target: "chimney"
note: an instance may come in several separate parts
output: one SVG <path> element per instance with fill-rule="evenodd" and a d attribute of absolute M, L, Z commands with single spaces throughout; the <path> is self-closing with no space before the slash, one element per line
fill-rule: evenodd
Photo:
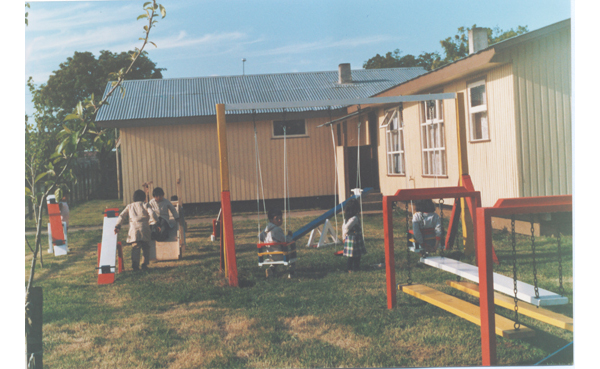
<path fill-rule="evenodd" d="M 488 47 L 487 28 L 477 27 L 472 28 L 474 29 L 469 30 L 468 36 L 469 46 L 469 55 L 477 52 Z"/>
<path fill-rule="evenodd" d="M 343 64 L 339 64 L 338 71 L 339 78 L 338 81 L 339 84 L 343 84 L 352 83 L 352 79 L 351 68 L 350 63 L 341 63 Z"/>

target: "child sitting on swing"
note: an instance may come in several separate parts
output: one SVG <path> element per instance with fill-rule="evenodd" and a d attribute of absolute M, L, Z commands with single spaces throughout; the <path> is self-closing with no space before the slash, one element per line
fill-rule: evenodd
<path fill-rule="evenodd" d="M 269 221 L 264 231 L 259 234 L 259 241 L 262 243 L 287 243 L 292 241 L 292 232 L 289 230 L 286 236 L 281 226 L 283 223 L 283 215 L 281 210 L 277 209 L 269 209 L 267 216 Z M 269 277 L 274 273 L 276 265 L 272 264 L 266 271 L 266 276 Z M 289 267 L 292 268 L 293 264 Z"/>
<path fill-rule="evenodd" d="M 420 253 L 423 257 L 429 252 L 433 252 L 441 247 L 442 230 L 441 219 L 435 211 L 435 206 L 432 200 L 428 199 L 426 200 L 420 200 L 416 201 L 416 211 L 413 216 L 412 222 L 413 226 L 413 232 L 414 238 L 418 245 L 422 249 Z"/>
<path fill-rule="evenodd" d="M 363 238 L 361 222 L 359 217 L 360 213 L 360 206 L 356 199 L 349 199 L 344 210 L 345 221 L 342 228 L 342 233 L 344 241 L 343 255 L 348 257 L 347 264 L 347 269 L 348 273 L 359 270 L 360 264 L 360 259 L 362 255 L 366 254 L 366 250 Z"/>

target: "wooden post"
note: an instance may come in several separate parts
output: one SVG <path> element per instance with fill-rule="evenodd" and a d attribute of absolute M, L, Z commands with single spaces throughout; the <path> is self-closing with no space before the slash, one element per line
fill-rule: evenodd
<path fill-rule="evenodd" d="M 116 142 L 115 147 L 116 165 L 117 183 L 117 193 L 118 199 L 122 199 L 122 192 L 120 180 L 120 164 L 119 155 L 120 139 L 118 139 L 118 130 L 119 129 L 115 128 L 115 138 Z"/>
<path fill-rule="evenodd" d="M 491 217 L 486 215 L 486 208 L 477 208 L 476 213 L 478 233 L 477 246 L 477 254 L 479 277 L 480 309 L 481 333 L 482 361 L 482 365 L 487 366 L 496 366 L 496 345 L 495 322 L 495 312 L 493 282 L 492 257 L 492 232 Z"/>
<path fill-rule="evenodd" d="M 464 93 L 458 93 L 455 100 L 456 112 L 456 121 L 458 153 L 459 171 L 459 186 L 465 186 L 463 179 L 464 175 L 469 175 L 467 144 L 467 137 Z M 471 228 L 472 220 L 476 215 L 473 213 L 468 213 L 469 208 L 465 203 L 466 199 L 462 198 L 460 200 L 461 205 L 462 235 L 464 251 L 465 255 L 472 255 L 475 251 L 475 241 L 472 226 Z M 475 189 L 471 187 L 467 187 L 468 190 L 473 191 Z"/>
<path fill-rule="evenodd" d="M 221 200 L 222 216 L 223 232 L 221 236 L 225 247 L 224 254 L 224 262 L 226 274 L 228 278 L 230 286 L 238 286 L 237 265 L 236 260 L 234 239 L 230 198 L 229 173 L 228 168 L 227 145 L 225 108 L 225 104 L 216 104 L 217 128 L 219 147 L 220 176 L 221 192 Z"/>
<path fill-rule="evenodd" d="M 42 332 L 43 322 L 43 292 L 41 287 L 30 287 L 27 299 L 26 312 L 27 316 L 26 323 L 26 330 L 27 362 L 32 365 L 27 368 L 39 369 L 43 368 L 43 336 Z"/>

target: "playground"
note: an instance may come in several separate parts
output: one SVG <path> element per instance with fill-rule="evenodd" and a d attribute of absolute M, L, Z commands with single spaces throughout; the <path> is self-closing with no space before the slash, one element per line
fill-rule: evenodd
<path fill-rule="evenodd" d="M 37 285 L 44 289 L 44 362 L 50 367 L 72 368 L 85 367 L 153 368 L 250 367 L 420 367 L 479 366 L 482 361 L 481 335 L 479 326 L 429 303 L 399 291 L 394 309 L 387 308 L 385 243 L 383 217 L 379 214 L 364 214 L 364 235 L 368 252 L 362 259 L 360 272 L 346 273 L 346 258 L 333 255 L 342 245 L 313 248 L 305 247 L 308 235 L 298 238 L 296 272 L 292 279 L 283 273 L 267 279 L 263 268 L 257 266 L 256 220 L 233 220 L 238 287 L 231 287 L 220 267 L 220 242 L 209 240 L 213 230 L 211 222 L 188 222 L 185 253 L 179 261 L 153 261 L 147 271 L 133 272 L 129 266 L 130 248 L 125 246 L 125 270 L 109 285 L 97 285 L 97 245 L 102 239 L 102 230 L 69 231 L 69 254 L 58 257 L 44 253 L 44 267 L 36 270 Z M 568 304 L 543 308 L 569 317 L 573 317 L 572 238 L 568 233 L 561 236 L 560 277 L 555 238 L 538 236 L 535 241 L 535 267 L 531 260 L 530 236 L 516 234 L 516 242 L 520 281 L 533 285 L 535 277 L 540 288 L 558 292 L 561 279 Z M 534 365 L 573 341 L 573 332 L 520 314 L 519 323 L 535 332 L 534 337 L 516 338 L 496 337 L 497 365 Z M 413 282 L 478 305 L 479 299 L 450 286 L 446 281 L 457 281 L 457 275 L 420 263 L 417 253 L 406 253 L 406 227 L 404 206 L 396 206 L 393 212 L 393 233 L 396 240 L 395 271 L 397 284 L 405 283 L 409 266 Z M 500 263 L 493 265 L 493 272 L 512 277 L 513 255 L 510 229 L 493 231 L 493 246 Z M 442 256 L 475 265 L 475 257 L 463 255 L 460 231 L 454 248 L 431 256 Z M 546 360 L 543 364 L 573 364 L 573 346 Z M 292 212 L 286 227 L 295 231 L 312 221 L 314 217 L 294 217 Z M 496 314 L 512 320 L 515 315 L 512 309 L 496 307 Z M 26 276 L 29 272 L 32 254 L 26 247 Z M 102 204 L 98 204 L 97 225 L 102 223 Z M 70 217 L 78 217 L 76 207 Z M 443 229 L 449 229 L 447 216 Z"/>

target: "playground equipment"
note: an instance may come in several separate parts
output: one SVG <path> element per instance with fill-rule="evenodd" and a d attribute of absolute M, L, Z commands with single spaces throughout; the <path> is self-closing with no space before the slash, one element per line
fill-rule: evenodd
<path fill-rule="evenodd" d="M 66 223 L 61 221 L 61 215 L 59 205 L 54 195 L 47 195 L 47 205 L 49 218 L 48 229 L 49 253 L 53 253 L 57 256 L 61 255 L 65 255 L 68 253 L 67 232 Z"/>
<path fill-rule="evenodd" d="M 225 272 L 230 286 L 238 286 L 237 267 L 231 209 L 231 201 L 227 152 L 226 121 L 226 110 L 236 110 L 255 111 L 259 109 L 278 109 L 328 107 L 339 107 L 364 104 L 383 104 L 441 99 L 456 99 L 456 93 L 435 94 L 406 96 L 396 96 L 372 98 L 359 98 L 321 101 L 295 101 L 260 103 L 238 104 L 216 104 L 217 129 L 219 146 L 220 177 L 222 220 L 221 245 L 221 270 Z"/>
<path fill-rule="evenodd" d="M 121 273 L 123 270 L 123 254 L 121 244 L 117 242 L 117 235 L 114 230 L 118 219 L 119 209 L 111 208 L 104 211 L 104 217 L 102 237 L 102 242 L 98 244 L 98 285 L 115 283 L 115 271 Z M 118 254 L 118 270 L 116 264 L 117 252 Z"/>
<path fill-rule="evenodd" d="M 496 354 L 496 339 L 490 328 L 495 326 L 495 315 L 494 294 L 493 290 L 494 282 L 491 253 L 492 243 L 492 217 L 511 216 L 519 214 L 533 214 L 563 212 L 572 212 L 572 195 L 554 196 L 502 199 L 498 200 L 493 207 L 477 209 L 477 242 L 479 274 L 479 284 L 481 324 L 482 358 L 483 365 L 489 366 L 496 365 L 497 361 Z"/>
<path fill-rule="evenodd" d="M 175 220 L 170 213 L 169 225 L 171 226 L 169 237 L 166 241 L 160 241 L 150 240 L 150 259 L 161 261 L 178 260 L 182 258 L 186 247 L 185 228 L 185 224 L 182 207 L 180 201 L 171 201 L 179 215 L 179 220 Z"/>

